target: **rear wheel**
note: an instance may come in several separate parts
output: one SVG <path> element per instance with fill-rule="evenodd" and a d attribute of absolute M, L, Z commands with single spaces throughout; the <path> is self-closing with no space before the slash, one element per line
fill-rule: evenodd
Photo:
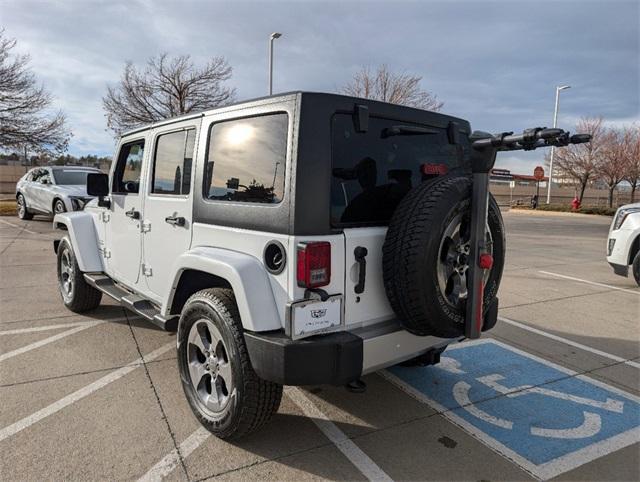
<path fill-rule="evenodd" d="M 260 379 L 253 370 L 244 340 L 240 318 L 232 290 L 215 288 L 200 291 L 189 298 L 182 311 L 178 332 L 178 363 L 183 389 L 193 412 L 202 425 L 218 437 L 224 439 L 236 439 L 249 434 L 268 422 L 277 411 L 281 400 L 283 386 Z"/>
<path fill-rule="evenodd" d="M 471 180 L 466 177 L 444 177 L 430 183 L 424 183 L 412 190 L 402 201 L 396 210 L 390 224 L 383 248 L 383 272 L 386 291 L 391 305 L 404 328 L 416 335 L 431 335 L 450 338 L 463 335 L 466 307 L 469 289 Z M 486 243 L 494 260 L 493 268 L 485 273 L 484 307 L 488 308 L 497 294 L 503 268 L 505 244 L 503 224 L 499 209 L 494 199 L 490 195 L 486 236 Z"/>
<path fill-rule="evenodd" d="M 103 294 L 98 290 L 86 283 L 83 274 L 80 270 L 69 239 L 65 237 L 60 242 L 57 253 L 57 274 L 60 294 L 66 307 L 72 311 L 79 313 L 91 310 L 99 306 Z"/>
<path fill-rule="evenodd" d="M 22 194 L 18 194 L 16 201 L 17 205 L 17 214 L 20 219 L 25 220 L 30 220 L 33 218 L 33 214 L 28 211 L 25 198 Z"/>

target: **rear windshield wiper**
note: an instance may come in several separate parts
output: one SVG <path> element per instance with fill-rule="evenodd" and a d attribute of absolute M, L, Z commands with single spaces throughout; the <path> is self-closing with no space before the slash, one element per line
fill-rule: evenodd
<path fill-rule="evenodd" d="M 422 127 L 417 126 L 403 125 L 396 125 L 383 129 L 381 134 L 382 138 L 401 135 L 429 135 L 438 134 L 438 131 Z"/>

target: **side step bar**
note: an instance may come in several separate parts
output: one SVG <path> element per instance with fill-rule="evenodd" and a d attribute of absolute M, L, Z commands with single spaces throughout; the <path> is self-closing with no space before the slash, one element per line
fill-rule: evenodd
<path fill-rule="evenodd" d="M 159 309 L 148 300 L 134 294 L 119 286 L 108 276 L 100 273 L 96 274 L 92 274 L 84 273 L 84 277 L 87 283 L 120 303 L 123 307 L 137 314 L 166 331 L 177 331 L 178 317 L 164 318 L 160 313 Z"/>

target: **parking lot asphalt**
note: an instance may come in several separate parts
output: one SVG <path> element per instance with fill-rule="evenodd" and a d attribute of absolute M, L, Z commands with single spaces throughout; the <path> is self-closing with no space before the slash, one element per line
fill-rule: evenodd
<path fill-rule="evenodd" d="M 103 298 L 103 306 L 83 316 L 65 310 L 57 291 L 52 240 L 60 236 L 45 217 L 26 222 L 10 217 L 0 218 L 0 475 L 3 480 L 113 479 L 176 480 L 239 479 L 440 480 L 522 480 L 556 478 L 567 480 L 640 480 L 640 290 L 632 280 L 615 276 L 604 259 L 609 217 L 536 214 L 514 212 L 504 213 L 507 230 L 507 261 L 500 292 L 500 322 L 481 342 L 464 343 L 446 351 L 437 367 L 392 369 L 365 377 L 368 388 L 364 394 L 351 393 L 341 387 L 287 387 L 279 413 L 266 428 L 242 441 L 227 443 L 210 436 L 193 417 L 183 395 L 176 367 L 174 335 L 157 329 Z"/>

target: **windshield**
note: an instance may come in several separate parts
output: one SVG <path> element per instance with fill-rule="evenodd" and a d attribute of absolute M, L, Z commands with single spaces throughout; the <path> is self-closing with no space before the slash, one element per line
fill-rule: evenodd
<path fill-rule="evenodd" d="M 332 168 L 331 211 L 332 225 L 386 225 L 398 204 L 410 189 L 431 176 L 462 169 L 468 154 L 468 137 L 460 136 L 461 145 L 450 144 L 445 129 L 417 125 L 395 120 L 374 117 L 370 118 L 367 132 L 356 132 L 352 115 L 338 114 L 333 117 L 332 134 Z"/>
<path fill-rule="evenodd" d="M 86 185 L 86 181 L 88 173 L 94 173 L 98 171 L 65 170 L 63 169 L 54 169 L 53 174 L 57 185 Z"/>

